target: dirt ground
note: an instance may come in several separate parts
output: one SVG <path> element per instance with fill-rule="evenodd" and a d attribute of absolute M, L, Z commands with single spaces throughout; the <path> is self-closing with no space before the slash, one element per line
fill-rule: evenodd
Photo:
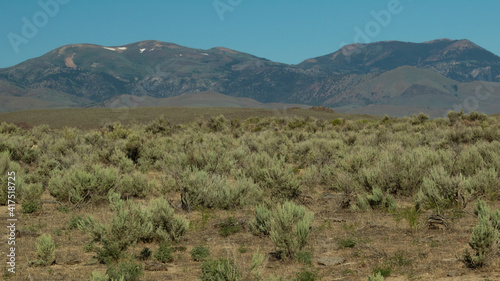
<path fill-rule="evenodd" d="M 473 204 L 469 203 L 463 212 L 446 212 L 450 229 L 429 229 L 425 223 L 430 211 L 421 213 L 419 220 L 420 226 L 413 230 L 405 219 L 399 221 L 387 211 L 354 211 L 338 207 L 341 194 L 317 192 L 297 200 L 316 214 L 308 244 L 304 250 L 313 253 L 310 271 L 316 271 L 322 280 L 366 280 L 376 266 L 391 265 L 392 270 L 387 280 L 500 280 L 500 258 L 496 256 L 482 269 L 468 269 L 460 259 L 469 242 L 472 227 L 478 222 L 473 213 Z M 58 203 L 44 203 L 41 211 L 34 214 L 21 214 L 20 205 L 16 211 L 18 216 L 16 243 L 16 276 L 8 275 L 4 262 L 2 276 L 4 280 L 89 280 L 92 271 L 106 272 L 106 266 L 93 261 L 94 252 L 86 253 L 83 249 L 90 237 L 78 229 L 68 230 L 67 225 L 73 214 L 85 215 L 93 214 L 97 221 L 106 221 L 111 215 L 108 205 L 88 206 L 81 209 L 71 209 L 66 213 L 59 211 Z M 234 211 L 206 210 L 187 213 L 176 211 L 191 222 L 190 230 L 180 241 L 174 254 L 174 262 L 161 266 L 159 271 L 145 270 L 141 280 L 199 280 L 201 273 L 201 262 L 192 261 L 190 252 L 195 246 L 204 245 L 209 248 L 211 258 L 233 258 L 242 272 L 248 272 L 253 254 L 258 249 L 267 255 L 260 269 L 265 281 L 270 275 L 283 276 L 285 280 L 291 280 L 305 265 L 295 261 L 279 261 L 272 254 L 277 250 L 269 237 L 253 236 L 245 225 L 241 231 L 225 238 L 220 236 L 216 226 L 226 218 L 232 217 L 239 221 L 248 222 L 254 215 L 253 207 Z M 56 265 L 44 267 L 28 266 L 28 261 L 36 259 L 35 244 L 37 237 L 44 233 L 51 234 L 56 242 Z M 0 216 L 4 237 L 8 236 L 5 226 L 7 219 L 7 206 L 0 206 Z M 137 254 L 146 246 L 155 251 L 159 245 L 139 243 L 127 251 Z M 355 241 L 354 247 L 341 247 L 338 239 Z M 170 193 L 169 198 L 175 205 L 180 206 L 180 195 Z M 3 239 L 1 253 L 5 261 L 8 247 L 7 239 Z M 410 205 L 410 198 L 398 198 L 398 206 Z M 44 194 L 42 200 L 54 200 L 49 194 Z M 142 263 L 144 268 L 155 262 L 151 260 Z"/>

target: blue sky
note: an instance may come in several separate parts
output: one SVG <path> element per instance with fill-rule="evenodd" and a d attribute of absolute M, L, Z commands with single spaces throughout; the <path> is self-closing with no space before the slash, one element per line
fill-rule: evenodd
<path fill-rule="evenodd" d="M 7 67 L 41 55 L 63 45 L 75 43 L 91 43 L 109 46 L 117 46 L 148 39 L 170 42 L 194 48 L 206 49 L 218 46 L 222 46 L 280 62 L 296 64 L 306 59 L 334 52 L 342 45 L 356 42 L 394 40 L 420 42 L 441 38 L 468 39 L 500 56 L 499 17 L 500 1 L 422 0 L 357 0 L 347 1 L 325 0 L 310 1 L 280 0 L 145 0 L 139 1 L 85 0 L 10 0 L 0 2 L 1 25 L 0 30 L 0 67 Z"/>

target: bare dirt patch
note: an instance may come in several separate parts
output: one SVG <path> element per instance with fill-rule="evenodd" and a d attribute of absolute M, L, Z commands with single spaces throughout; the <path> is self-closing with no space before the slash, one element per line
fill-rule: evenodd
<path fill-rule="evenodd" d="M 75 53 L 73 53 L 71 57 L 69 57 L 65 58 L 65 65 L 68 67 L 73 68 L 77 68 L 77 66 L 74 62 L 73 60 L 75 55 Z"/>

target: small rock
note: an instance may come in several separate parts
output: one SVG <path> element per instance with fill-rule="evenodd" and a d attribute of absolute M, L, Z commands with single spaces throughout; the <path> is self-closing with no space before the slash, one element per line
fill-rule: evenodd
<path fill-rule="evenodd" d="M 418 239 L 419 243 L 428 243 L 432 242 L 432 239 L 428 237 L 424 238 L 420 238 Z"/>
<path fill-rule="evenodd" d="M 447 273 L 447 276 L 450 277 L 455 277 L 463 275 L 463 273 L 459 271 L 451 271 Z"/>
<path fill-rule="evenodd" d="M 319 265 L 328 266 L 333 266 L 341 264 L 345 262 L 345 258 L 339 257 L 325 257 L 317 260 L 317 262 Z"/>
<path fill-rule="evenodd" d="M 332 199 L 338 199 L 341 195 L 341 194 L 325 193 L 323 193 L 321 197 L 323 199 L 327 199 L 325 200 Z"/>
<path fill-rule="evenodd" d="M 81 262 L 80 260 L 72 259 L 67 261 L 63 264 L 69 265 L 73 265 L 80 264 Z"/>
<path fill-rule="evenodd" d="M 440 237 L 436 237 L 432 239 L 433 241 L 438 242 L 442 242 L 446 241 L 446 238 L 444 237 L 438 236 Z"/>
<path fill-rule="evenodd" d="M 147 271 L 168 271 L 167 265 L 162 263 L 152 262 L 146 262 L 144 268 Z"/>

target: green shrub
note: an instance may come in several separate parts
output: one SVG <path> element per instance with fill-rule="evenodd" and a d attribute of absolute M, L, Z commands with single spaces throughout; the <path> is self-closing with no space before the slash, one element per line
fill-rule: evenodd
<path fill-rule="evenodd" d="M 82 169 L 82 167 L 73 167 L 66 171 L 56 171 L 49 180 L 48 187 L 50 194 L 60 201 L 75 204 L 87 202 L 96 202 L 106 199 L 109 191 L 115 187 L 118 179 L 118 172 L 113 168 L 107 168 L 100 165 L 93 165 L 87 169 Z"/>
<path fill-rule="evenodd" d="M 227 237 L 233 234 L 238 233 L 241 229 L 240 223 L 237 221 L 235 221 L 233 217 L 229 217 L 220 224 L 219 223 L 218 231 L 219 235 L 223 237 Z"/>
<path fill-rule="evenodd" d="M 61 169 L 61 163 L 57 160 L 48 158 L 47 155 L 42 155 L 39 162 L 37 169 L 31 174 L 31 178 L 30 183 L 40 183 L 44 186 L 47 186 L 50 179 L 53 171 Z"/>
<path fill-rule="evenodd" d="M 470 147 L 463 150 L 458 154 L 456 159 L 452 168 L 452 172 L 455 174 L 461 174 L 466 177 L 474 175 L 480 169 L 484 167 L 484 161 L 478 148 L 474 147 Z"/>
<path fill-rule="evenodd" d="M 278 158 L 286 158 L 291 152 L 291 148 L 293 147 L 293 143 L 287 135 L 281 134 L 277 134 L 272 131 L 266 131 L 256 137 L 253 137 L 254 141 L 258 143 L 254 144 L 257 146 L 256 152 L 269 155 L 274 155 Z"/>
<path fill-rule="evenodd" d="M 337 118 L 337 119 L 332 120 L 331 123 L 334 126 L 339 126 L 344 124 L 346 122 L 342 119 Z"/>
<path fill-rule="evenodd" d="M 154 121 L 151 122 L 145 127 L 145 131 L 154 134 L 170 134 L 171 132 L 171 126 L 168 120 L 166 120 L 164 116 L 160 116 L 159 118 Z"/>
<path fill-rule="evenodd" d="M 74 213 L 68 222 L 67 227 L 69 230 L 76 229 L 78 228 L 80 224 L 84 221 L 84 218 L 80 215 L 76 215 Z"/>
<path fill-rule="evenodd" d="M 300 179 L 296 176 L 292 167 L 286 165 L 285 158 L 279 158 L 275 155 L 272 159 L 266 152 L 261 154 L 252 154 L 248 157 L 247 162 L 248 167 L 246 167 L 245 172 L 248 177 L 250 177 L 265 190 L 269 191 L 272 197 L 284 199 L 292 199 L 296 197 L 300 194 Z"/>
<path fill-rule="evenodd" d="M 173 208 L 170 205 L 167 200 L 163 198 L 158 198 L 160 199 L 151 200 L 148 205 L 147 209 L 145 211 L 146 215 L 152 223 L 153 229 L 155 229 L 157 234 L 158 235 L 164 232 L 167 236 L 163 237 L 169 238 L 174 241 L 179 241 L 180 238 L 187 232 L 189 225 L 187 221 L 177 216 L 175 216 Z M 163 238 L 161 235 L 156 238 Z"/>
<path fill-rule="evenodd" d="M 284 250 L 284 258 L 295 258 L 295 254 L 305 246 L 309 233 L 309 229 L 313 219 L 313 214 L 307 211 L 303 206 L 299 206 L 290 201 L 286 201 L 284 204 L 280 205 L 272 211 L 264 205 L 259 205 L 255 207 L 256 214 L 256 218 L 250 221 L 249 225 L 252 232 L 256 234 L 270 235 L 272 240 L 276 246 Z"/>
<path fill-rule="evenodd" d="M 379 188 L 375 188 L 372 190 L 372 194 L 368 194 L 366 197 L 370 206 L 373 207 L 375 207 L 381 205 L 384 199 L 383 193 L 381 189 Z"/>
<path fill-rule="evenodd" d="M 363 196 L 359 194 L 356 196 L 357 202 L 356 200 L 356 205 L 354 206 L 353 207 L 354 210 L 361 209 L 359 210 L 365 211 L 371 208 L 367 198 L 365 197 L 367 196 Z"/>
<path fill-rule="evenodd" d="M 463 112 L 461 112 L 449 111 L 447 115 L 450 125 L 453 125 L 457 123 L 461 118 L 463 114 Z"/>
<path fill-rule="evenodd" d="M 272 214 L 271 210 L 267 208 L 264 204 L 263 204 L 255 206 L 255 211 L 256 215 L 255 219 L 251 220 L 249 224 L 250 229 L 253 233 L 259 235 L 257 234 L 269 235 L 271 228 L 271 224 Z"/>
<path fill-rule="evenodd" d="M 69 213 L 69 208 L 66 206 L 63 205 L 59 207 L 58 210 L 59 212 L 64 213 Z"/>
<path fill-rule="evenodd" d="M 495 252 L 499 237 L 499 233 L 495 226 L 498 222 L 499 214 L 495 212 L 493 220 L 491 216 L 492 214 L 490 209 L 483 200 L 478 200 L 475 207 L 475 212 L 478 216 L 478 224 L 473 228 L 471 237 L 469 241 L 469 246 L 475 251 L 472 255 L 467 249 L 464 253 L 463 260 L 468 267 L 473 268 L 482 267 L 490 256 Z"/>
<path fill-rule="evenodd" d="M 397 205 L 396 200 L 390 194 L 384 195 L 380 188 L 373 188 L 372 193 L 365 196 L 365 197 L 358 195 L 357 199 L 358 199 L 357 205 L 361 210 L 365 210 L 369 208 L 375 208 L 391 210 L 395 210 Z"/>
<path fill-rule="evenodd" d="M 293 130 L 294 129 L 304 128 L 307 123 L 305 119 L 300 117 L 294 117 L 292 121 L 291 119 L 288 123 L 288 127 Z"/>
<path fill-rule="evenodd" d="M 310 265 L 312 263 L 313 255 L 311 252 L 307 251 L 298 251 L 296 255 L 296 259 L 297 261 L 305 264 L 309 264 Z"/>
<path fill-rule="evenodd" d="M 392 268 L 390 264 L 385 263 L 385 264 L 376 264 L 372 271 L 373 275 L 376 276 L 380 275 L 384 278 L 389 276 L 391 274 Z"/>
<path fill-rule="evenodd" d="M 122 194 L 122 198 L 135 197 L 143 198 L 150 193 L 154 186 L 149 180 L 147 176 L 135 170 L 131 175 L 126 174 L 121 178 L 119 182 L 117 191 Z"/>
<path fill-rule="evenodd" d="M 242 275 L 241 273 L 232 260 L 222 259 L 216 260 L 209 260 L 205 261 L 202 265 L 202 273 L 201 280 L 204 281 L 224 280 L 229 281 L 238 281 L 242 280 Z"/>
<path fill-rule="evenodd" d="M 143 145 L 143 141 L 142 141 L 140 136 L 134 134 L 130 136 L 129 135 L 127 142 L 125 146 L 125 151 L 124 151 L 126 155 L 133 163 L 137 164 L 139 159 L 141 156 L 141 148 Z"/>
<path fill-rule="evenodd" d="M 491 224 L 489 216 L 480 215 L 478 225 L 473 228 L 472 234 L 469 242 L 469 246 L 476 252 L 472 255 L 467 251 L 465 252 L 464 257 L 465 262 L 468 267 L 475 268 L 483 266 L 494 246 L 498 241 L 498 232 Z"/>
<path fill-rule="evenodd" d="M 360 190 L 361 188 L 360 184 L 355 175 L 347 171 L 339 170 L 332 174 L 331 168 L 325 167 L 322 172 L 327 172 L 332 175 L 330 177 L 332 181 L 330 188 L 340 191 L 344 193 L 349 193 L 356 190 Z"/>
<path fill-rule="evenodd" d="M 478 171 L 475 175 L 471 177 L 466 179 L 463 184 L 464 189 L 470 194 L 483 195 L 489 196 L 494 198 L 498 193 L 497 185 L 500 180 L 498 171 L 494 167 L 490 168 L 484 168 Z"/>
<path fill-rule="evenodd" d="M 248 250 L 248 249 L 249 248 L 245 247 L 245 243 L 244 243 L 238 248 L 238 252 L 242 254 L 246 253 Z"/>
<path fill-rule="evenodd" d="M 467 127 L 459 126 L 453 130 L 449 130 L 447 135 L 446 138 L 449 142 L 456 145 L 461 144 L 469 144 L 477 142 L 478 140 L 482 138 L 482 129 Z"/>
<path fill-rule="evenodd" d="M 91 272 L 90 281 L 109 281 L 110 279 L 108 275 L 107 274 L 96 271 Z"/>
<path fill-rule="evenodd" d="M 474 207 L 474 214 L 477 216 L 488 216 L 491 214 L 491 210 L 490 208 L 484 200 L 480 199 L 478 199 L 475 204 Z"/>
<path fill-rule="evenodd" d="M 318 273 L 314 270 L 311 271 L 311 268 L 306 267 L 302 267 L 300 271 L 296 273 L 296 275 L 294 279 L 296 281 L 314 281 L 319 279 Z"/>
<path fill-rule="evenodd" d="M 395 253 L 393 258 L 391 259 L 391 263 L 396 266 L 400 267 L 409 266 L 412 264 L 412 260 L 411 260 L 406 257 L 407 255 L 408 254 L 404 251 L 400 250 Z"/>
<path fill-rule="evenodd" d="M 112 124 L 107 124 L 104 129 L 107 131 L 105 135 L 105 137 L 115 140 L 120 139 L 126 139 L 129 135 L 131 132 L 131 130 L 127 128 L 119 122 L 116 122 Z"/>
<path fill-rule="evenodd" d="M 468 120 L 472 122 L 477 121 L 483 121 L 487 120 L 488 116 L 486 114 L 482 113 L 481 114 L 476 111 L 473 111 L 468 114 L 465 114 L 463 117 L 463 119 Z"/>
<path fill-rule="evenodd" d="M 90 216 L 79 224 L 79 228 L 89 231 L 93 241 L 102 243 L 102 248 L 96 247 L 99 261 L 103 263 L 108 263 L 116 260 L 121 257 L 121 253 L 126 250 L 131 243 L 140 242 L 150 242 L 155 239 L 161 242 L 171 240 L 177 241 L 188 230 L 188 223 L 184 220 L 174 215 L 174 211 L 170 206 L 167 200 L 161 198 L 151 200 L 145 208 L 130 201 L 123 201 L 118 194 L 115 193 L 110 195 L 110 205 L 115 214 L 111 219 L 110 224 L 105 224 L 97 222 Z"/>
<path fill-rule="evenodd" d="M 388 194 L 384 197 L 382 204 L 383 208 L 390 210 L 395 210 L 397 206 L 397 203 L 395 199 L 392 195 Z"/>
<path fill-rule="evenodd" d="M 29 164 L 36 161 L 42 152 L 37 148 L 33 147 L 34 142 L 28 138 L 21 135 L 9 135 L 11 136 L 4 135 L 0 135 L 0 152 L 9 152 L 11 160 L 19 162 L 23 162 Z"/>
<path fill-rule="evenodd" d="M 2 176 L 0 178 L 0 184 L 3 188 L 0 188 L 0 205 L 7 205 L 8 188 L 8 177 L 6 176 L 10 172 L 15 172 L 17 176 L 16 180 L 18 179 L 22 171 L 19 164 L 10 160 L 10 156 L 9 152 L 5 151 L 6 152 L 0 152 L 0 172 Z M 20 183 L 16 182 L 16 189 L 19 184 Z"/>
<path fill-rule="evenodd" d="M 21 129 L 16 125 L 12 123 L 8 123 L 3 121 L 3 122 L 0 123 L 0 133 L 3 134 L 13 134 L 18 133 Z"/>
<path fill-rule="evenodd" d="M 94 252 L 92 251 L 98 252 L 98 248 L 97 250 L 94 244 L 94 241 L 90 241 L 86 244 L 85 244 L 83 248 L 84 252 L 88 253 L 89 252 Z"/>
<path fill-rule="evenodd" d="M 22 191 L 22 198 L 21 202 L 22 208 L 24 213 L 32 213 L 37 211 L 41 209 L 42 205 L 41 207 L 40 199 L 43 192 L 43 188 L 42 184 L 38 183 L 39 184 L 30 184 L 24 185 L 24 187 Z"/>
<path fill-rule="evenodd" d="M 413 115 L 412 118 L 411 123 L 414 125 L 418 124 L 422 124 L 429 119 L 429 117 L 428 115 L 421 112 L 417 115 Z"/>
<path fill-rule="evenodd" d="M 41 266 L 46 266 L 50 265 L 55 264 L 55 247 L 56 247 L 55 243 L 52 238 L 51 235 L 42 234 L 37 240 L 35 244 L 36 251 L 37 255 L 37 259 L 34 263 Z"/>
<path fill-rule="evenodd" d="M 173 250 L 169 242 L 167 241 L 162 241 L 159 248 L 155 255 L 155 258 L 159 261 L 163 263 L 169 263 L 173 261 L 174 259 L 172 254 L 173 252 Z"/>
<path fill-rule="evenodd" d="M 191 257 L 192 257 L 194 261 L 202 261 L 206 259 L 209 255 L 209 250 L 207 247 L 200 245 L 192 249 L 190 253 L 191 253 Z"/>
<path fill-rule="evenodd" d="M 235 161 L 233 153 L 236 145 L 230 137 L 213 133 L 200 135 L 192 133 L 194 134 L 189 136 L 189 135 L 178 141 L 182 143 L 182 148 L 165 157 L 167 161 L 165 161 L 166 166 L 171 169 L 177 166 L 183 169 L 193 168 L 210 173 L 216 173 L 222 175 L 229 174 L 234 167 Z"/>
<path fill-rule="evenodd" d="M 149 172 L 151 169 L 160 170 L 161 169 L 161 165 L 165 157 L 167 157 L 166 152 L 167 148 L 165 145 L 166 143 L 161 139 L 156 139 L 154 140 L 150 140 L 146 141 L 138 146 L 140 157 L 133 163 L 136 163 L 139 171 L 143 173 Z"/>
<path fill-rule="evenodd" d="M 367 281 L 384 281 L 384 277 L 381 272 L 379 272 L 369 275 Z"/>
<path fill-rule="evenodd" d="M 121 258 L 123 254 L 122 251 L 124 251 L 128 245 L 128 244 L 123 245 L 118 242 L 119 241 L 113 241 L 105 240 L 102 242 L 102 246 L 101 248 L 97 247 L 92 247 L 92 250 L 96 251 L 97 255 L 96 257 L 99 262 L 103 264 L 110 264 L 117 261 Z"/>
<path fill-rule="evenodd" d="M 292 149 L 290 153 L 293 153 L 293 160 L 301 165 L 306 167 L 306 169 L 311 166 L 315 165 L 317 170 L 323 168 L 325 164 L 329 164 L 336 155 L 341 149 L 345 149 L 345 145 L 339 140 L 333 140 L 312 138 L 296 144 L 294 149 Z"/>
<path fill-rule="evenodd" d="M 355 240 L 351 238 L 347 238 L 349 239 L 339 239 L 338 241 L 338 245 L 344 248 L 353 248 L 357 244 Z"/>
<path fill-rule="evenodd" d="M 148 247 L 144 247 L 139 256 L 139 259 L 142 260 L 146 260 L 150 258 L 152 254 L 151 248 L 150 250 Z"/>
<path fill-rule="evenodd" d="M 110 280 L 118 280 L 135 281 L 139 280 L 143 273 L 141 264 L 137 263 L 133 260 L 129 260 L 127 261 L 122 261 L 117 264 L 112 265 L 107 269 L 106 273 L 109 277 Z"/>
<path fill-rule="evenodd" d="M 220 115 L 216 117 L 211 117 L 207 123 L 207 127 L 213 132 L 218 132 L 222 131 L 227 128 L 228 128 L 229 123 L 227 119 L 222 115 Z"/>
<path fill-rule="evenodd" d="M 451 207 L 458 202 L 458 189 L 460 184 L 463 180 L 463 176 L 452 176 L 444 170 L 443 166 L 439 166 L 431 169 L 430 175 L 424 177 L 422 185 L 419 191 L 416 195 L 416 203 L 425 208 L 430 209 L 445 209 Z"/>
<path fill-rule="evenodd" d="M 375 152 L 378 156 L 372 156 L 374 152 L 369 150 L 363 153 L 369 155 L 368 159 L 364 162 L 375 162 L 363 168 L 363 164 L 354 163 L 355 169 L 351 168 L 353 173 L 358 173 L 360 180 L 360 184 L 364 186 L 367 190 L 372 190 L 378 188 L 385 192 L 393 194 L 413 195 L 421 185 L 424 177 L 429 173 L 430 168 L 434 166 L 438 160 L 438 153 L 429 148 L 425 147 L 405 148 L 404 145 L 391 143 L 385 144 L 383 149 Z"/>
<path fill-rule="evenodd" d="M 271 221 L 271 226 L 270 237 L 277 247 L 283 249 L 284 253 L 284 258 L 295 258 L 296 253 L 306 245 L 310 230 L 310 226 L 314 217 L 313 213 L 306 211 L 305 207 L 296 205 L 293 202 L 287 201 L 275 209 L 273 213 L 273 218 Z"/>
<path fill-rule="evenodd" d="M 115 166 L 120 168 L 120 170 L 124 173 L 131 173 L 135 168 L 136 167 L 133 161 L 127 157 L 124 151 L 115 147 L 116 148 L 112 150 L 112 154 L 109 157 L 109 162 Z"/>
<path fill-rule="evenodd" d="M 225 177 L 218 175 L 209 173 L 205 171 L 194 169 L 193 171 L 187 170 L 177 180 L 178 185 L 182 186 L 183 192 L 181 197 L 182 203 L 185 209 L 190 210 L 199 206 L 207 208 L 232 209 L 237 207 L 246 205 L 254 202 L 260 200 L 262 193 L 258 186 L 251 180 L 247 178 L 238 178 L 237 183 L 232 183 Z"/>
<path fill-rule="evenodd" d="M 420 226 L 420 214 L 421 214 L 420 210 L 415 207 L 406 207 L 404 208 L 395 210 L 393 214 L 393 215 L 395 219 L 398 224 L 402 219 L 406 220 L 411 230 L 416 231 Z"/>

